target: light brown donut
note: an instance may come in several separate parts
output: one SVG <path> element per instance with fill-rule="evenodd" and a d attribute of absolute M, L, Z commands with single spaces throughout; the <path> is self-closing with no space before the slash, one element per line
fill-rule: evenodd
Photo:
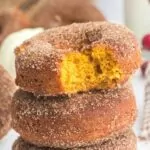
<path fill-rule="evenodd" d="M 6 9 L 1 9 L 0 12 L 0 43 L 4 40 L 6 36 L 13 32 L 15 32 L 21 29 L 26 28 L 30 26 L 30 22 L 26 15 L 18 9 L 16 8 L 8 8 Z"/>
<path fill-rule="evenodd" d="M 31 93 L 26 92 L 19 89 L 14 95 L 12 106 L 12 118 L 13 116 L 12 126 L 24 139 L 36 145 L 52 147 L 57 147 L 68 148 L 88 145 L 96 143 L 110 135 L 120 131 L 121 129 L 129 127 L 133 124 L 136 116 L 136 107 L 135 100 L 132 89 L 128 84 L 120 89 L 110 90 L 91 91 L 84 93 L 80 93 L 72 95 L 70 97 L 66 95 L 62 96 L 50 97 L 36 97 Z"/>
<path fill-rule="evenodd" d="M 0 9 L 8 9 L 13 8 L 17 6 L 23 2 L 23 1 L 27 1 L 25 0 L 0 0 Z"/>
<path fill-rule="evenodd" d="M 12 100 L 13 93 L 15 92 L 16 88 L 15 84 L 11 77 L 10 76 L 4 69 L 1 65 L 0 68 L 0 139 L 5 135 L 6 135 L 10 128 L 11 117 L 10 112 L 10 107 Z"/>
<path fill-rule="evenodd" d="M 103 15 L 97 8 L 92 5 L 90 1 L 86 0 L 55 0 L 4 0 L 6 1 L 1 0 L 0 3 L 0 43 L 3 41 L 6 36 L 13 32 L 15 32 L 21 29 L 29 27 L 41 27 L 48 28 L 65 25 L 70 24 L 76 22 L 100 21 L 104 21 L 105 19 Z"/>
<path fill-rule="evenodd" d="M 136 150 L 136 138 L 134 134 L 131 130 L 127 130 L 126 132 L 119 135 L 115 135 L 111 137 L 109 137 L 106 141 L 100 142 L 98 144 L 85 147 L 80 147 L 76 148 L 66 149 L 67 150 Z M 11 150 L 64 150 L 61 148 L 54 148 L 42 147 L 38 147 L 25 141 L 21 138 L 17 139 L 19 140 L 16 140 L 13 146 L 13 149 Z"/>
<path fill-rule="evenodd" d="M 68 26 L 53 28 L 42 33 L 24 42 L 21 46 L 16 49 L 16 69 L 17 75 L 16 82 L 23 90 L 27 91 L 32 92 L 39 95 L 55 95 L 65 93 L 75 93 L 79 91 L 87 91 L 90 89 L 101 89 L 114 88 L 119 86 L 126 82 L 134 71 L 140 66 L 141 62 L 140 49 L 136 40 L 133 34 L 126 27 L 119 25 L 111 23 L 105 22 L 88 22 L 90 23 L 73 24 Z"/>
<path fill-rule="evenodd" d="M 60 0 L 43 0 L 41 1 L 39 0 L 30 8 L 28 12 L 27 12 L 35 27 L 36 26 L 41 26 L 47 28 L 48 28 L 56 26 L 60 26 L 70 24 L 72 23 L 94 21 L 104 21 L 105 19 L 102 13 L 88 0 Z"/>

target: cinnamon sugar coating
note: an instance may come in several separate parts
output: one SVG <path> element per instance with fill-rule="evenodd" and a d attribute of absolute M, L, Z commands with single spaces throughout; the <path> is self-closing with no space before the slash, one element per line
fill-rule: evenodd
<path fill-rule="evenodd" d="M 81 93 L 75 94 L 68 96 L 67 95 L 43 97 L 36 97 L 31 93 L 20 90 L 17 91 L 14 96 L 12 106 L 12 118 L 13 116 L 12 126 L 23 138 L 33 144 L 41 146 L 69 148 L 82 146 L 86 146 L 97 143 L 101 140 L 106 138 L 111 135 L 116 133 L 123 129 L 131 126 L 135 120 L 136 114 L 136 107 L 135 100 L 132 89 L 130 85 L 124 85 L 121 89 L 108 90 L 90 91 L 85 93 Z"/>
<path fill-rule="evenodd" d="M 140 66 L 141 62 L 140 49 L 133 33 L 125 27 L 121 25 L 105 22 L 91 22 L 87 23 L 72 24 L 68 26 L 53 28 L 46 31 L 26 41 L 19 47 L 15 50 L 16 56 L 16 69 L 17 73 L 16 84 L 20 86 L 23 90 L 27 91 L 32 92 L 38 95 L 55 95 L 60 94 L 67 93 L 64 88 L 64 85 L 61 80 L 61 65 L 62 61 L 67 54 L 73 52 L 81 52 L 92 49 L 96 47 L 100 47 L 103 45 L 112 51 L 111 52 L 116 62 L 120 66 L 123 77 L 117 81 L 116 86 L 119 86 L 126 82 L 134 71 Z M 97 87 L 92 88 L 96 89 Z"/>
<path fill-rule="evenodd" d="M 81 147 L 69 149 L 65 149 L 68 150 L 136 150 L 136 138 L 132 131 L 131 132 L 129 128 L 128 130 L 123 133 L 119 134 L 120 135 L 115 135 L 111 137 L 108 137 L 108 139 L 102 142 L 100 142 L 95 145 L 93 145 L 85 147 Z M 17 139 L 19 140 L 16 140 L 13 146 L 13 150 L 64 150 L 60 148 L 54 148 L 42 147 L 38 147 L 29 143 L 25 141 L 21 138 Z"/>

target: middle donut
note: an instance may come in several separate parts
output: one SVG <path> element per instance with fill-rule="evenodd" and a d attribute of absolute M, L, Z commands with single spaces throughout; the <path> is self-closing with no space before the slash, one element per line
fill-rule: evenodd
<path fill-rule="evenodd" d="M 134 97 L 131 85 L 127 84 L 119 89 L 111 89 L 107 90 L 91 91 L 84 93 L 79 93 L 68 96 L 67 95 L 61 96 L 35 97 L 34 94 L 19 90 L 15 94 L 13 99 L 12 108 L 12 115 L 13 119 L 12 124 L 13 128 L 27 141 L 33 144 L 41 146 L 69 148 L 94 144 L 101 140 L 105 139 L 109 136 L 117 133 L 124 129 L 130 127 L 133 123 L 135 119 L 136 115 L 136 110 L 135 97 Z"/>

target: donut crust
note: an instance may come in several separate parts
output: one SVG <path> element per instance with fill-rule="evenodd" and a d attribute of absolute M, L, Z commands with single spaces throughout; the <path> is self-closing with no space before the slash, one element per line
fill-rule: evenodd
<path fill-rule="evenodd" d="M 138 45 L 137 41 L 131 31 L 129 31 L 126 27 L 119 25 L 111 23 L 105 22 L 91 22 L 87 23 L 82 23 L 69 25 L 67 26 L 50 29 L 24 42 L 21 46 L 17 48 L 15 52 L 16 56 L 16 71 L 17 73 L 16 84 L 26 91 L 32 92 L 38 95 L 54 95 L 68 93 L 76 93 L 80 91 L 87 91 L 91 89 L 102 89 L 115 88 L 121 85 L 127 81 L 131 75 L 140 66 L 141 62 L 140 49 Z M 101 71 L 101 65 L 105 69 Z M 72 64 L 72 66 L 68 65 Z"/>
<path fill-rule="evenodd" d="M 12 79 L 8 73 L 8 71 L 7 73 L 1 65 L 0 68 L 0 140 L 4 136 L 6 135 L 10 128 L 11 120 L 10 108 L 12 100 L 13 93 L 15 92 L 16 88 L 14 81 Z"/>
<path fill-rule="evenodd" d="M 51 147 L 55 147 L 70 148 L 74 147 L 90 145 L 96 143 L 110 135 L 116 133 L 120 130 L 131 126 L 135 120 L 136 116 L 136 109 L 135 98 L 132 89 L 130 85 L 126 85 L 120 89 L 109 90 L 91 91 L 84 93 L 80 93 L 69 96 L 66 95 L 62 96 L 39 97 L 35 97 L 32 93 L 24 92 L 26 91 L 19 90 L 14 94 L 12 106 L 12 118 L 13 116 L 12 126 L 24 139 L 36 145 Z"/>
<path fill-rule="evenodd" d="M 95 145 L 88 146 L 86 147 L 82 147 L 67 149 L 65 150 L 136 150 L 136 138 L 134 134 L 131 130 L 128 129 L 126 132 L 119 135 L 115 135 L 111 137 L 109 137 L 106 141 L 100 142 Z M 42 147 L 38 147 L 29 143 L 25 141 L 21 138 L 18 138 L 15 142 L 12 150 L 64 150 L 60 148 L 54 148 Z"/>

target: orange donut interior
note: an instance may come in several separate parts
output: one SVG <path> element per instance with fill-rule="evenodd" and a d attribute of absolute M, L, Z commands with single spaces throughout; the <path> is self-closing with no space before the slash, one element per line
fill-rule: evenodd
<path fill-rule="evenodd" d="M 80 91 L 84 91 L 95 88 L 100 89 L 104 89 L 109 88 L 113 85 L 117 83 L 117 81 L 121 79 L 123 74 L 122 71 L 117 63 L 117 61 L 113 58 L 111 50 L 104 46 L 100 46 L 102 47 L 96 47 L 91 50 L 86 50 L 82 52 L 73 52 L 66 54 L 62 62 L 61 67 L 61 80 L 63 87 L 65 91 L 70 93 Z"/>

